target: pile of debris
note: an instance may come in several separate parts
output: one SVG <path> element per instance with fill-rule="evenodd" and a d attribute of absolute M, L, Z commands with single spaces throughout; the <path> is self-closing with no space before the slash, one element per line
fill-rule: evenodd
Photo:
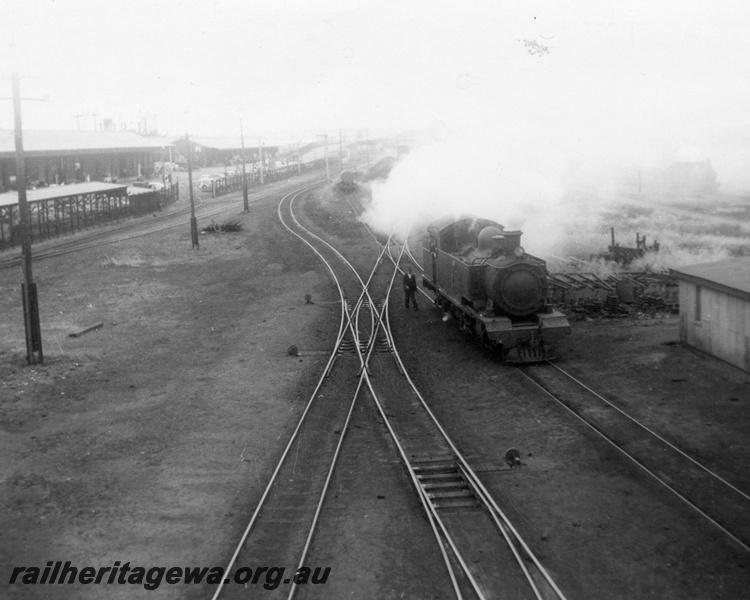
<path fill-rule="evenodd" d="M 649 253 L 658 253 L 660 249 L 660 244 L 656 240 L 650 245 L 647 244 L 645 235 L 641 236 L 639 232 L 636 232 L 636 247 L 624 247 L 615 241 L 615 232 L 614 227 L 611 227 L 611 242 L 606 253 L 590 257 L 595 260 L 596 258 L 627 265 Z"/>
<path fill-rule="evenodd" d="M 201 233 L 237 232 L 240 231 L 244 228 L 243 227 L 242 223 L 237 221 L 227 221 L 220 224 L 216 223 L 212 220 L 209 225 L 201 229 Z"/>
<path fill-rule="evenodd" d="M 635 312 L 650 314 L 663 313 L 679 314 L 679 287 L 677 282 L 671 275 L 654 273 L 620 273 L 601 276 L 591 273 L 569 272 L 549 274 L 549 281 L 552 302 L 572 318 L 612 318 L 629 316 Z"/>

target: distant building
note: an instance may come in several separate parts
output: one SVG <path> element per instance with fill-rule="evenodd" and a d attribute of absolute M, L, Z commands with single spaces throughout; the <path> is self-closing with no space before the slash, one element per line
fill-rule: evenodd
<path fill-rule="evenodd" d="M 29 185 L 33 187 L 67 183 L 91 181 L 110 181 L 151 175 L 155 161 L 169 158 L 171 144 L 162 139 L 142 136 L 129 131 L 23 131 L 23 137 L 26 173 Z M 16 159 L 14 131 L 0 129 L 0 191 L 16 188 Z"/>
<path fill-rule="evenodd" d="M 193 164 L 201 166 L 240 164 L 242 157 L 242 138 L 238 136 L 189 136 L 192 153 Z M 257 163 L 260 159 L 260 151 L 259 144 L 262 143 L 263 162 L 267 166 L 273 166 L 276 161 L 283 157 L 285 160 L 294 150 L 295 146 L 288 143 L 268 142 L 264 140 L 260 143 L 257 138 L 247 136 L 244 141 L 245 153 L 245 159 L 247 163 Z M 182 137 L 173 141 L 174 145 L 180 154 L 183 160 L 187 160 L 188 152 L 186 138 Z"/>
<path fill-rule="evenodd" d="M 721 359 L 750 373 L 750 258 L 737 258 L 710 263 L 687 266 L 672 270 L 672 275 L 679 280 L 680 294 L 680 339 L 691 346 Z"/>

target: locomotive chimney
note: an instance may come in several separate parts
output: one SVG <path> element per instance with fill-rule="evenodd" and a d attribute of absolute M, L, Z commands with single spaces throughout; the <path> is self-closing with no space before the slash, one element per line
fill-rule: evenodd
<path fill-rule="evenodd" d="M 513 254 L 515 248 L 520 247 L 520 239 L 523 232 L 519 230 L 515 231 L 507 231 L 507 230 L 503 232 L 504 240 L 504 249 L 507 254 Z"/>

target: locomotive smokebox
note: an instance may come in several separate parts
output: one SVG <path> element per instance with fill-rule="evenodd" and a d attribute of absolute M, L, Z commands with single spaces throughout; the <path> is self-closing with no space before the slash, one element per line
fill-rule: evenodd
<path fill-rule="evenodd" d="M 517 316 L 525 316 L 540 310 L 544 307 L 547 294 L 547 287 L 543 272 L 524 262 L 517 262 L 506 266 L 498 266 L 488 265 L 485 276 L 487 295 L 491 298 L 496 311 L 499 309 L 506 314 Z"/>

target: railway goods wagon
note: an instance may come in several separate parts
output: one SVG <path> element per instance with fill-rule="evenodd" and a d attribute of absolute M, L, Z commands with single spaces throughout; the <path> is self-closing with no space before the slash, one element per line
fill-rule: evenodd
<path fill-rule="evenodd" d="M 508 362 L 538 362 L 552 358 L 556 342 L 570 332 L 570 326 L 566 316 L 552 308 L 548 300 L 548 281 L 545 261 L 526 253 L 520 243 L 522 231 L 508 231 L 499 223 L 469 215 L 456 218 L 450 216 L 440 219 L 428 227 L 423 242 L 424 261 L 423 286 L 435 293 L 437 305 L 457 319 L 463 329 L 471 332 L 487 344 L 498 348 Z"/>

